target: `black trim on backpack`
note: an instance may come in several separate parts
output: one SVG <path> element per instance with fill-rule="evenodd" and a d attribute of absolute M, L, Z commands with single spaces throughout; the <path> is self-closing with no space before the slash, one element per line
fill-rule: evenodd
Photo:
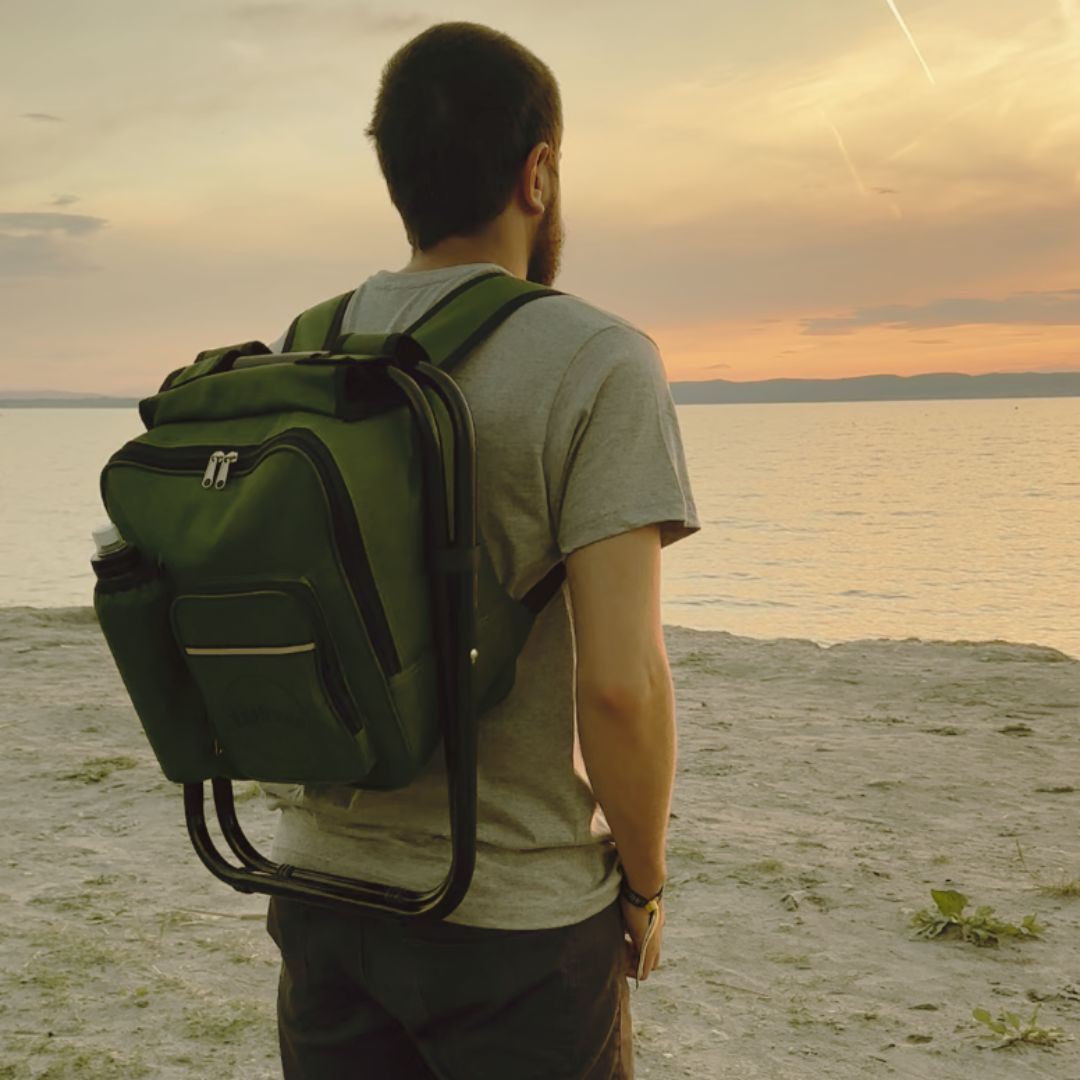
<path fill-rule="evenodd" d="M 404 331 L 405 335 L 410 335 L 417 330 L 430 319 L 463 293 L 480 283 L 495 277 L 507 276 L 500 271 L 489 271 L 469 279 L 449 292 L 437 302 Z"/>
<path fill-rule="evenodd" d="M 176 378 L 186 369 L 186 365 L 170 372 L 165 378 L 159 388 L 159 393 L 163 392 L 169 389 Z"/>
<path fill-rule="evenodd" d="M 512 314 L 529 302 L 551 296 L 563 295 L 559 290 L 545 289 L 522 294 L 511 299 L 496 311 L 447 357 L 440 366 L 445 370 L 449 371 L 483 340 L 496 329 Z"/>
<path fill-rule="evenodd" d="M 521 603 L 535 615 L 538 615 L 559 590 L 566 578 L 566 572 L 564 563 L 558 563 L 553 569 L 522 597 Z"/>
<path fill-rule="evenodd" d="M 332 349 L 340 335 L 346 311 L 356 292 L 352 291 L 343 295 L 335 310 L 322 344 L 322 350 L 328 350 Z"/>
<path fill-rule="evenodd" d="M 292 320 L 287 332 L 281 350 L 282 353 L 287 353 L 291 351 L 294 343 L 303 311 Z"/>
<path fill-rule="evenodd" d="M 235 363 L 241 356 L 248 356 L 271 355 L 271 349 L 260 341 L 250 341 L 230 348 L 223 352 L 213 363 L 208 374 L 214 374 L 232 370 Z"/>

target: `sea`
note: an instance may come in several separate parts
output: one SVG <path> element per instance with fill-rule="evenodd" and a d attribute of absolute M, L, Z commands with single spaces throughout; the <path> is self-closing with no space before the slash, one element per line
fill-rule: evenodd
<path fill-rule="evenodd" d="M 678 414 L 702 531 L 664 552 L 663 616 L 665 623 L 765 639 L 802 638 L 824 645 L 865 638 L 1016 642 L 1047 645 L 1080 659 L 1080 398 L 678 406 Z M 142 430 L 134 409 L 0 409 L 0 606 L 64 607 L 91 603 L 90 530 L 105 519 L 97 487 L 101 467 L 111 452 Z"/>

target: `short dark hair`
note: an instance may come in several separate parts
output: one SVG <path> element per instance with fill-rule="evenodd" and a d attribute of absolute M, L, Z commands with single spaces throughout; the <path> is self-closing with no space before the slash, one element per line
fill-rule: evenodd
<path fill-rule="evenodd" d="M 506 208 L 518 173 L 532 149 L 542 141 L 558 146 L 562 123 L 559 89 L 554 75 L 541 60 L 508 36 L 484 26 L 463 22 L 436 24 L 404 45 L 385 65 L 368 135 L 373 140 L 392 201 L 401 215 L 413 249 L 426 250 L 448 237 L 473 235 Z"/>

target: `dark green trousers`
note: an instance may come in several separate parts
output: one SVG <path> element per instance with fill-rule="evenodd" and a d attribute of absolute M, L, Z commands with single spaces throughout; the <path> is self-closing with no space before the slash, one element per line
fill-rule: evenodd
<path fill-rule="evenodd" d="M 417 924 L 274 898 L 270 903 L 267 927 L 283 955 L 278 997 L 279 1036 L 285 1080 L 633 1080 L 632 1039 L 624 961 L 623 927 L 617 903 L 586 921 L 565 928 L 527 931 L 488 930 L 438 922 Z"/>

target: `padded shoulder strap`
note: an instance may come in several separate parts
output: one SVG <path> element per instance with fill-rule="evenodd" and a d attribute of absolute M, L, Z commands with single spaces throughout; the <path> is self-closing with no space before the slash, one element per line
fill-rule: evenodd
<path fill-rule="evenodd" d="M 329 349 L 340 333 L 346 309 L 353 295 L 353 290 L 311 307 L 294 318 L 288 330 L 281 352 L 305 352 Z"/>
<path fill-rule="evenodd" d="M 449 371 L 514 312 L 526 303 L 549 296 L 560 295 L 559 291 L 522 280 L 505 273 L 494 271 L 471 279 L 452 291 L 407 329 L 406 334 L 423 347 L 433 365 Z"/>

